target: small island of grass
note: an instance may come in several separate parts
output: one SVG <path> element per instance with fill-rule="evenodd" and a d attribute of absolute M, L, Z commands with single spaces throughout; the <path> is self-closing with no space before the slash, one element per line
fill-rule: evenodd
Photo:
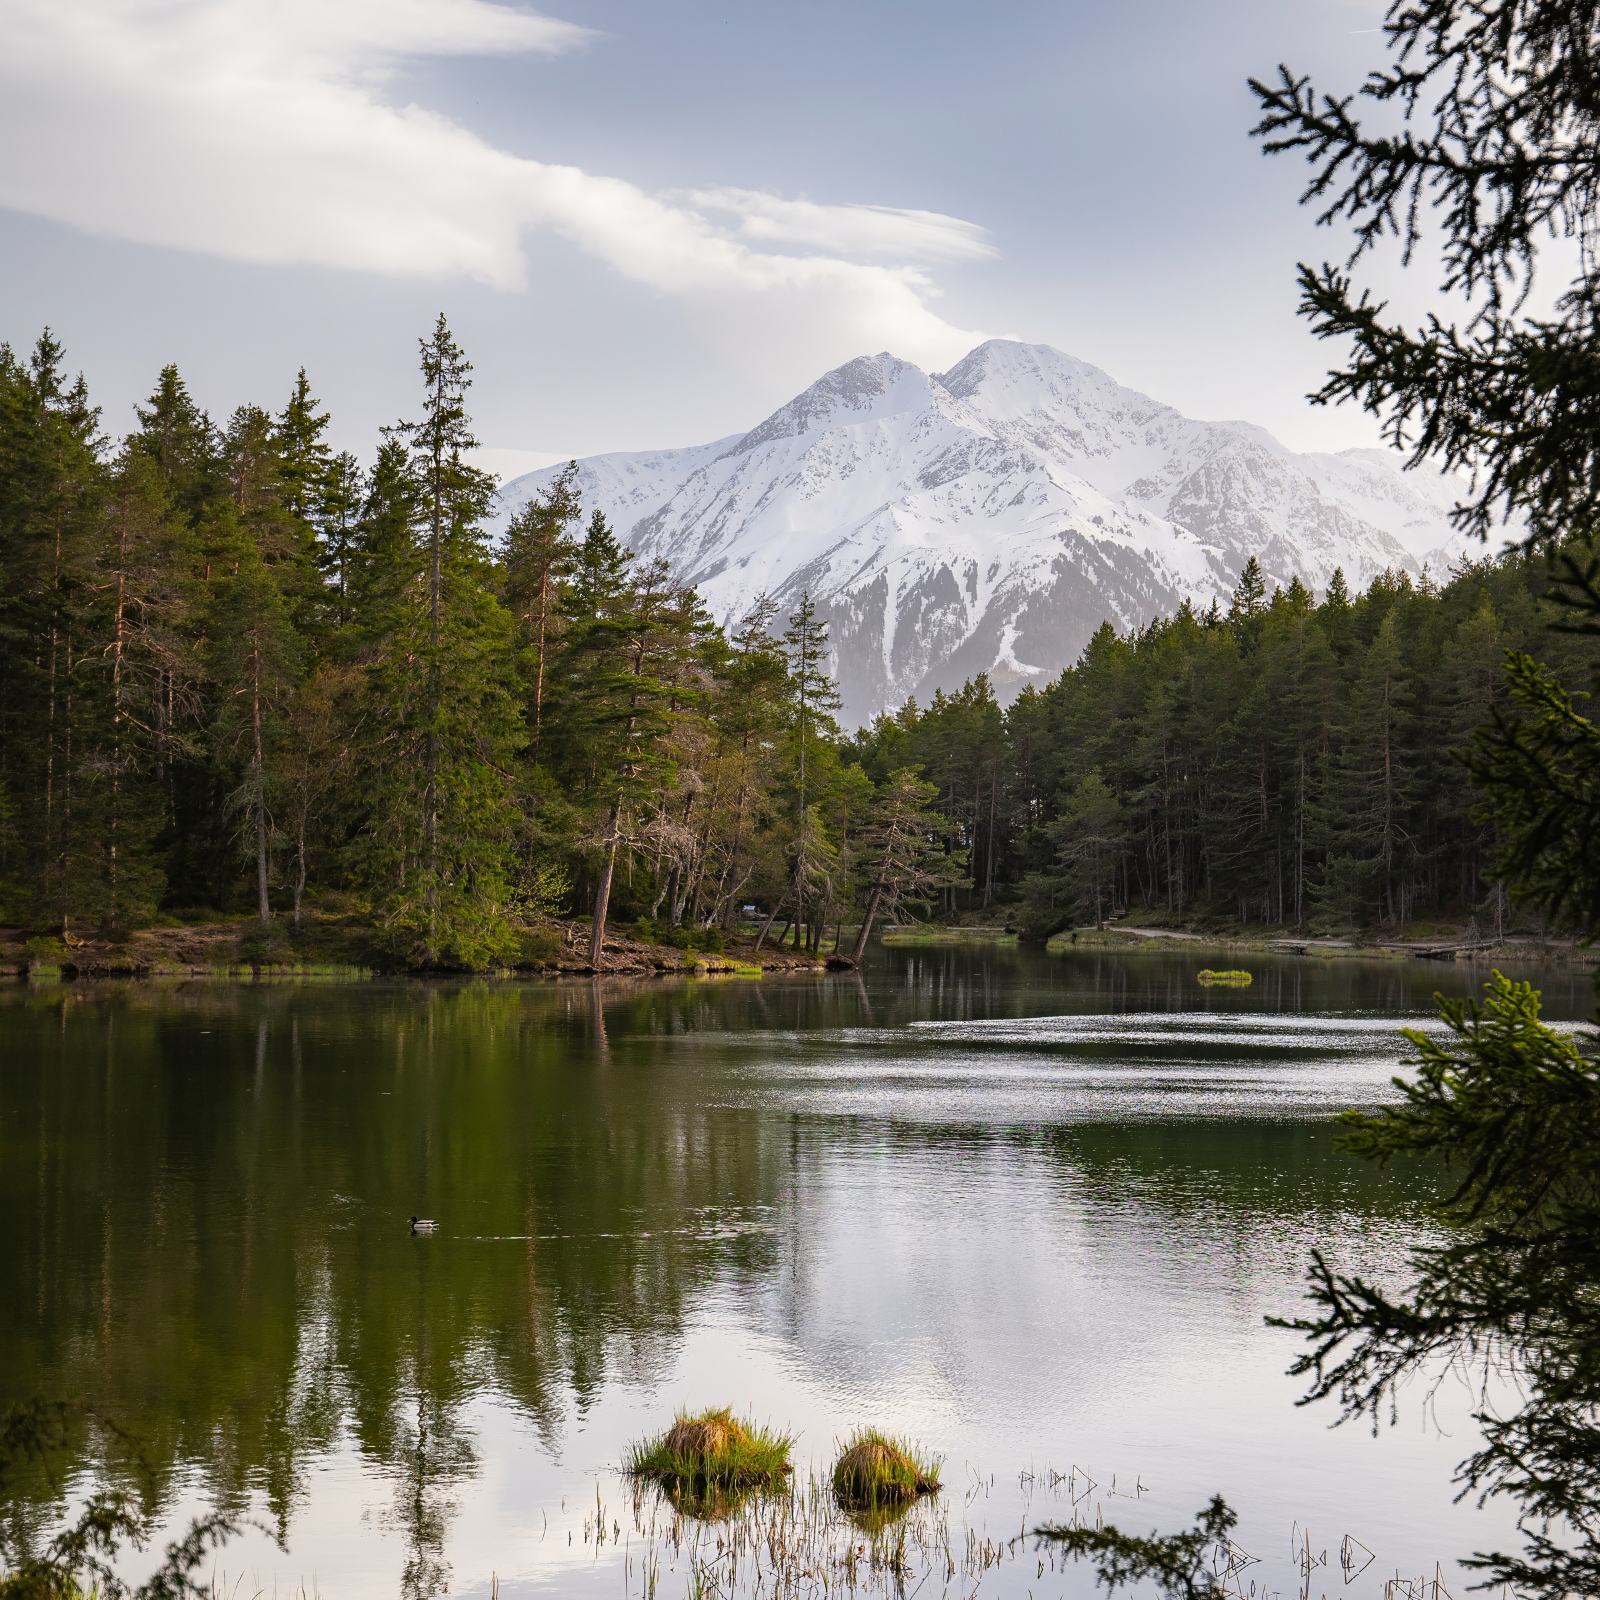
<path fill-rule="evenodd" d="M 1216 971 L 1205 969 L 1198 973 L 1198 981 L 1204 984 L 1222 984 L 1238 986 L 1248 986 L 1253 982 L 1250 971 L 1240 969 Z"/>
<path fill-rule="evenodd" d="M 832 1484 L 836 1498 L 847 1511 L 871 1511 L 897 1507 L 940 1488 L 938 1460 L 923 1453 L 907 1441 L 890 1437 L 874 1429 L 863 1429 L 852 1436 L 833 1467 Z"/>
<path fill-rule="evenodd" d="M 665 1435 L 634 1445 L 626 1469 L 632 1476 L 652 1479 L 669 1490 L 702 1493 L 778 1488 L 792 1469 L 788 1460 L 793 1438 L 735 1419 L 728 1407 L 693 1414 L 679 1413 Z"/>

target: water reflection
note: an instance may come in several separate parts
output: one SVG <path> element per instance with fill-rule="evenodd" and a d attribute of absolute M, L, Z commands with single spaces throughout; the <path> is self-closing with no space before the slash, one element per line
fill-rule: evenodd
<path fill-rule="evenodd" d="M 225 1504 L 260 1503 L 293 1541 L 331 1460 L 355 1456 L 367 1488 L 385 1481 L 403 1596 L 436 1595 L 450 1583 L 452 1522 L 499 1452 L 482 1408 L 516 1416 L 551 1464 L 599 1458 L 582 1430 L 618 1394 L 650 1395 L 702 1367 L 706 1329 L 738 1328 L 777 1392 L 797 1374 L 832 1406 L 909 1414 L 992 1442 L 1114 1387 L 1143 1360 L 1186 1371 L 1174 1340 L 1180 1312 L 1201 1363 L 1216 1353 L 1194 1329 L 1254 1324 L 1263 1272 L 1291 1275 L 1307 1244 L 1332 1237 L 1380 1273 L 1414 1232 L 1427 1174 L 1370 1171 L 1332 1156 L 1325 1112 L 1380 1093 L 1399 1053 L 1392 1022 L 1475 977 L 1457 970 L 1266 963 L 1250 991 L 1206 991 L 1176 958 L 1052 957 L 1006 949 L 892 952 L 865 974 L 783 983 L 299 987 L 92 985 L 11 992 L 0 1006 L 0 1201 L 14 1225 L 0 1236 L 0 1397 L 89 1396 L 149 1442 L 158 1503 L 176 1502 L 196 1467 Z M 1587 979 L 1546 981 L 1554 1015 L 1587 1011 Z M 412 1212 L 440 1218 L 437 1236 L 410 1235 Z"/>

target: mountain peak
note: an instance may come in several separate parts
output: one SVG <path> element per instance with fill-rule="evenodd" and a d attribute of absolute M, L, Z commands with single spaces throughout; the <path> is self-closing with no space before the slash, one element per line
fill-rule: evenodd
<path fill-rule="evenodd" d="M 1154 403 L 1123 388 L 1103 370 L 1050 346 L 995 338 L 977 347 L 947 372 L 935 375 L 934 380 L 956 399 L 967 401 L 989 418 L 1013 417 L 1040 410 L 1059 411 L 1064 403 L 1076 411 L 1078 396 L 1091 393 L 1099 405 L 1111 400 L 1135 400 L 1147 407 Z"/>
<path fill-rule="evenodd" d="M 932 400 L 932 383 L 921 369 L 884 351 L 876 355 L 856 358 L 829 372 L 739 440 L 729 453 L 738 455 L 774 440 L 820 432 L 830 426 L 852 426 L 879 417 L 926 409 Z"/>
<path fill-rule="evenodd" d="M 1399 473 L 1389 455 L 1298 456 L 1252 425 L 1196 421 L 1052 347 L 993 339 L 936 378 L 885 351 L 839 365 L 742 437 L 684 450 L 592 458 L 580 464 L 580 490 L 644 557 L 667 559 L 721 621 L 734 622 L 764 593 L 786 610 L 808 591 L 830 621 L 833 662 L 849 718 L 861 718 L 985 671 L 1003 696 L 1070 665 L 1101 622 L 1132 629 L 1188 600 L 1225 602 L 1252 555 L 1273 583 L 1325 584 L 1336 565 L 1362 585 L 1384 568 L 1442 568 L 1462 546 L 1448 519 L 1449 485 Z M 508 510 L 552 479 L 553 468 L 511 484 L 501 500 Z"/>

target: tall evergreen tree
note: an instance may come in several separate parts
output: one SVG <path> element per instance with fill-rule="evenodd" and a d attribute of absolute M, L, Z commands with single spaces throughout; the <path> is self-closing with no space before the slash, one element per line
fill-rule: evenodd
<path fill-rule="evenodd" d="M 964 862 L 938 849 L 942 818 L 931 808 L 938 789 L 921 780 L 915 767 L 892 772 L 875 800 L 860 846 L 863 913 L 851 959 L 861 960 L 878 914 L 886 909 L 897 913 L 908 903 L 926 902 L 930 889 L 936 893 L 957 876 Z"/>
<path fill-rule="evenodd" d="M 423 958 L 479 964 L 509 949 L 504 845 L 511 831 L 506 774 L 524 738 L 511 684 L 512 622 L 493 592 L 493 573 L 484 526 L 495 482 L 465 460 L 475 446 L 465 404 L 471 369 L 441 315 L 430 338 L 420 341 L 424 399 L 421 419 L 391 429 L 391 439 L 409 443 L 409 471 L 403 475 L 393 457 L 374 477 L 374 493 L 408 487 L 419 573 L 389 597 L 390 609 L 378 625 L 382 653 L 371 674 L 375 702 L 365 737 L 369 807 L 358 854 L 360 875 L 391 926 L 413 937 Z M 385 529 L 404 564 L 407 550 L 392 527 Z"/>
<path fill-rule="evenodd" d="M 831 750 L 839 737 L 834 714 L 842 704 L 836 685 L 825 668 L 830 654 L 827 622 L 818 615 L 808 590 L 802 596 L 782 640 L 789 666 L 797 821 L 794 872 L 791 890 L 797 946 L 804 928 L 808 893 L 815 864 L 811 857 L 817 835 L 808 801 L 808 777 L 815 790 L 818 762 L 825 748 Z"/>
<path fill-rule="evenodd" d="M 530 659 L 525 673 L 531 680 L 531 701 L 528 709 L 529 759 L 535 766 L 539 763 L 545 694 L 550 654 L 563 621 L 558 602 L 560 587 L 574 569 L 580 549 L 566 531 L 582 514 L 577 488 L 578 466 L 573 460 L 556 477 L 544 494 L 531 498 L 507 526 L 503 556 L 506 602 L 516 621 L 520 646 Z"/>
<path fill-rule="evenodd" d="M 95 589 L 94 547 L 106 494 L 96 409 L 90 405 L 82 378 L 69 383 L 62 370 L 63 347 L 46 330 L 25 365 L 0 347 L 0 753 L 0 780 L 9 795 L 8 866 L 22 885 L 22 903 L 65 930 L 93 906 L 98 853 L 87 792 L 93 775 L 84 762 L 107 715 L 98 677 L 92 621 Z"/>

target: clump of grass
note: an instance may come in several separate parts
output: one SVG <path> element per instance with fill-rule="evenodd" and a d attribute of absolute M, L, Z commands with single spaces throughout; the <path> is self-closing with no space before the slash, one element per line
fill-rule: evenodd
<path fill-rule="evenodd" d="M 1248 986 L 1253 982 L 1250 971 L 1238 969 L 1215 971 L 1207 969 L 1198 973 L 1198 982 L 1212 984 L 1220 983 L 1241 986 Z"/>
<path fill-rule="evenodd" d="M 850 1439 L 833 1467 L 832 1484 L 836 1498 L 844 1509 L 871 1512 L 907 1504 L 920 1496 L 939 1491 L 939 1462 L 905 1440 L 893 1438 L 871 1428 L 857 1431 Z"/>
<path fill-rule="evenodd" d="M 724 1407 L 692 1415 L 680 1412 L 666 1434 L 633 1446 L 626 1469 L 631 1475 L 653 1479 L 669 1490 L 697 1495 L 777 1488 L 792 1470 L 788 1460 L 793 1438 L 734 1418 L 730 1408 Z"/>

